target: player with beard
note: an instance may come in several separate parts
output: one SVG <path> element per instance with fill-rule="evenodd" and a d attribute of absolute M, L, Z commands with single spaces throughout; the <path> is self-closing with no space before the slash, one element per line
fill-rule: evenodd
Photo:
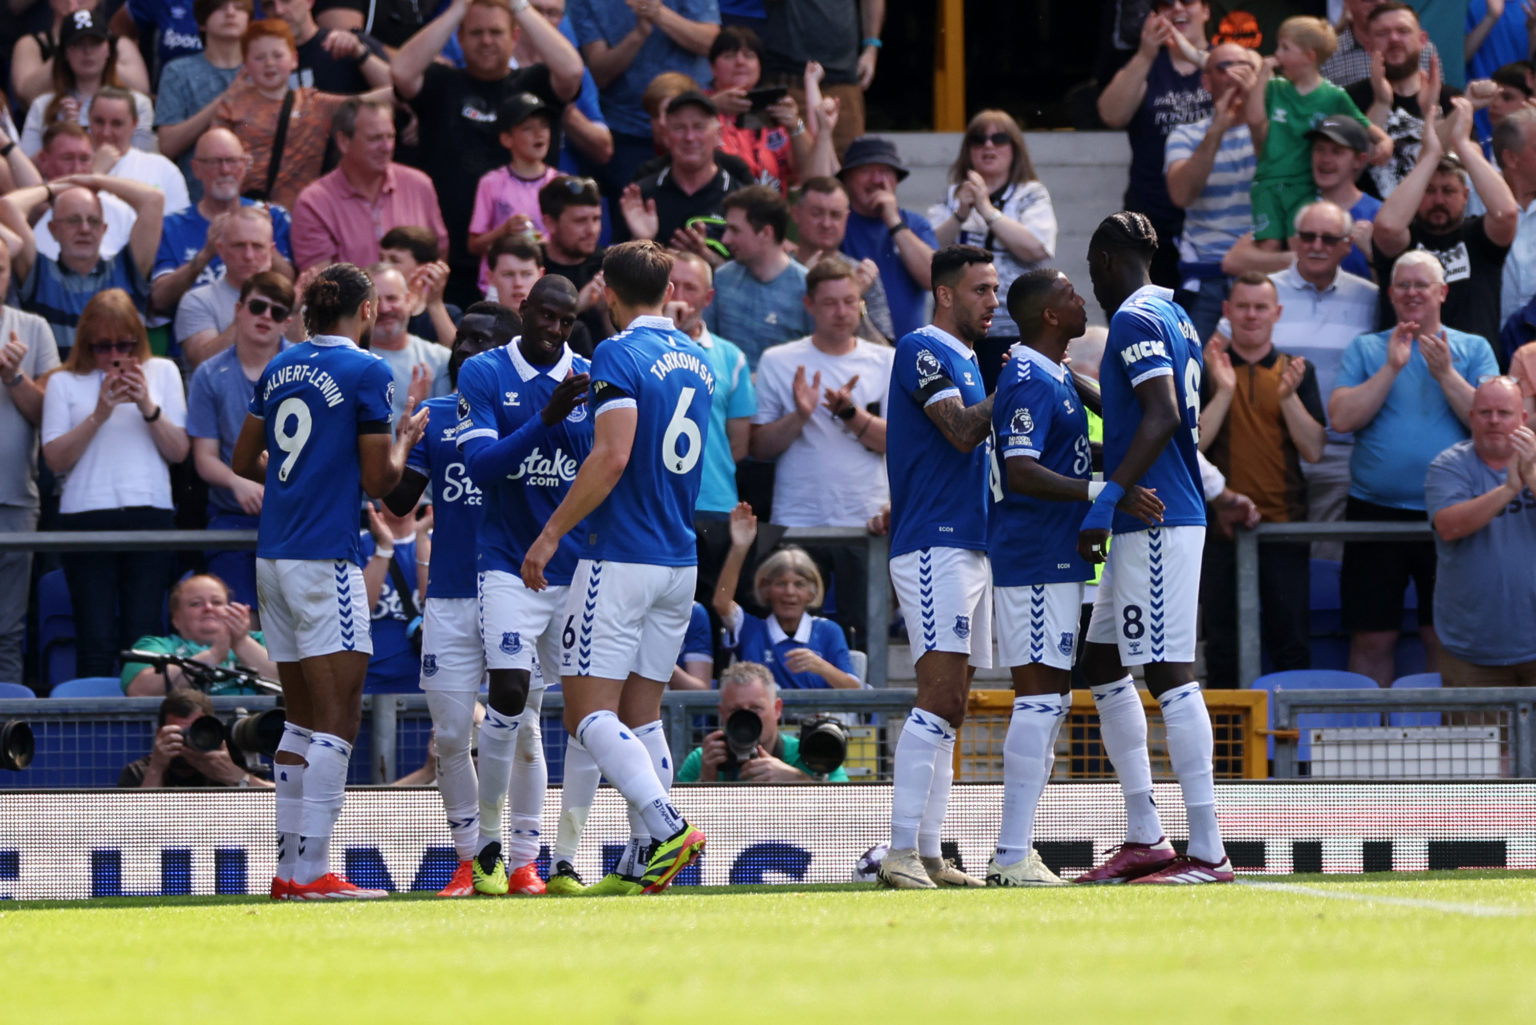
<path fill-rule="evenodd" d="M 993 400 L 986 393 L 973 346 L 987 336 L 998 301 L 998 279 L 990 251 L 973 246 L 951 245 L 934 254 L 930 270 L 935 307 L 933 323 L 908 334 L 897 344 L 887 399 L 887 468 L 891 494 L 890 576 L 906 619 L 916 669 L 917 695 L 895 749 L 891 848 L 877 874 L 887 886 L 911 889 L 984 885 L 941 857 L 940 834 L 952 781 L 955 732 L 963 720 L 974 667 L 991 666 L 991 573 L 986 553 Z"/>
<path fill-rule="evenodd" d="M 452 393 L 423 403 L 429 418 L 424 435 L 411 450 L 401 482 L 384 500 L 395 516 L 410 516 L 429 483 L 432 487 L 434 532 L 421 632 L 421 683 L 431 715 L 437 760 L 436 780 L 459 861 L 457 872 L 438 896 L 455 897 L 473 894 L 472 860 L 479 851 L 478 784 L 471 748 L 477 692 L 486 676 L 486 662 L 480 634 L 477 592 L 477 541 L 484 512 L 483 493 L 469 477 L 457 447 L 458 394 Z M 448 376 L 456 389 L 459 370 L 468 358 L 507 344 L 520 328 L 519 317 L 504 305 L 483 302 L 472 305 L 461 317 L 448 365 Z M 536 830 L 546 780 L 541 776 L 533 814 Z"/>
<path fill-rule="evenodd" d="M 479 846 L 472 868 L 474 889 L 489 894 L 545 892 L 533 864 L 539 849 L 539 813 L 546 784 L 538 726 L 545 684 L 557 684 L 566 593 L 576 564 L 579 530 L 561 546 L 547 570 L 551 586 L 539 592 L 526 588 L 518 574 L 526 552 L 567 493 L 593 443 L 593 425 L 584 402 L 590 365 L 566 344 L 576 319 L 577 291 L 564 277 L 545 277 L 537 281 L 522 304 L 523 334 L 507 345 L 467 361 L 461 371 L 457 444 L 471 476 L 485 493 L 485 517 L 479 538 L 479 589 L 482 642 L 490 679 L 488 707 L 479 737 Z M 532 770 L 519 773 L 512 803 L 511 877 L 502 856 L 502 809 L 512 783 L 514 757 Z"/>

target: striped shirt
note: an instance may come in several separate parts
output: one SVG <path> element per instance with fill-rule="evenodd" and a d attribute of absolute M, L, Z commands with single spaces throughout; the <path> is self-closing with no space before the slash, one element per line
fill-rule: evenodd
<path fill-rule="evenodd" d="M 1256 158 L 1249 127 L 1245 124 L 1229 129 L 1223 136 L 1210 173 L 1200 194 L 1186 209 L 1183 232 L 1179 242 L 1180 260 L 1186 263 L 1218 264 L 1237 239 L 1253 229 L 1250 192 L 1256 168 Z M 1174 127 L 1165 144 L 1164 175 L 1175 162 L 1191 158 L 1212 125 L 1210 116 L 1190 124 Z"/>

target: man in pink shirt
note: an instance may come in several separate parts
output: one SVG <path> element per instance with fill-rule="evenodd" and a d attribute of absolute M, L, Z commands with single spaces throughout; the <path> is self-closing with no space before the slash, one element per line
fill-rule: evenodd
<path fill-rule="evenodd" d="M 426 173 L 393 162 L 395 139 L 393 112 L 389 104 L 354 98 L 345 103 L 333 117 L 332 133 L 341 158 L 337 167 L 301 190 L 293 210 L 292 243 L 295 263 L 299 269 L 341 261 L 369 267 L 380 259 L 379 239 L 394 226 L 422 225 L 433 230 L 445 252 L 449 243 L 435 188 Z"/>

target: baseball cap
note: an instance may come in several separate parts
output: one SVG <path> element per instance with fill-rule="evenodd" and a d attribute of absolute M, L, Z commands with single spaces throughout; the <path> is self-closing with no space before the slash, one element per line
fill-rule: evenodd
<path fill-rule="evenodd" d="M 674 111 L 686 106 L 692 106 L 703 110 L 711 116 L 718 116 L 718 108 L 713 100 L 700 91 L 691 89 L 680 93 L 670 100 L 666 107 L 667 112 Z"/>
<path fill-rule="evenodd" d="M 498 109 L 498 120 L 499 128 L 504 131 L 522 123 L 535 114 L 549 115 L 551 109 L 535 94 L 526 91 L 511 95 L 503 101 Z"/>
<path fill-rule="evenodd" d="M 1346 116 L 1334 115 L 1325 118 L 1304 136 L 1310 141 L 1321 137 L 1362 153 L 1370 150 L 1371 144 L 1366 130 L 1354 119 Z"/>
<path fill-rule="evenodd" d="M 62 48 L 66 48 L 75 41 L 86 38 L 94 38 L 104 40 L 111 39 L 107 24 L 90 10 L 82 9 L 71 12 L 66 16 L 60 30 L 59 43 Z"/>

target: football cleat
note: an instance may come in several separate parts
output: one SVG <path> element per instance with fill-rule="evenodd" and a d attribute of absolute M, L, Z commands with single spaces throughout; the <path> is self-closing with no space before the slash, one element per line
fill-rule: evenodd
<path fill-rule="evenodd" d="M 888 852 L 882 861 L 876 875 L 878 881 L 886 886 L 896 889 L 934 889 L 938 886 L 930 877 L 915 848 L 895 849 Z"/>
<path fill-rule="evenodd" d="M 535 863 L 530 862 L 509 873 L 508 878 L 508 895 L 543 895 L 547 892 L 544 880 L 539 876 Z"/>
<path fill-rule="evenodd" d="M 489 895 L 505 895 L 508 891 L 508 878 L 505 864 L 500 855 L 501 846 L 499 842 L 493 841 L 486 844 L 472 862 L 471 869 L 474 889 L 477 893 Z"/>
<path fill-rule="evenodd" d="M 990 887 L 1030 887 L 1066 885 L 1065 881 L 1047 866 L 1037 851 L 1032 848 L 1025 859 L 1007 866 L 998 865 L 994 857 L 989 863 L 986 878 L 986 885 Z"/>
<path fill-rule="evenodd" d="M 554 864 L 546 886 L 546 892 L 551 895 L 560 896 L 578 895 L 589 890 L 569 862 L 557 860 Z"/>
<path fill-rule="evenodd" d="M 610 872 L 600 881 L 583 889 L 584 894 L 590 896 L 639 896 L 644 890 L 644 886 L 638 878 Z"/>
<path fill-rule="evenodd" d="M 473 859 L 459 861 L 453 876 L 447 885 L 437 893 L 437 896 L 447 898 L 472 896 L 475 892 L 472 867 Z"/>
<path fill-rule="evenodd" d="M 359 887 L 344 878 L 333 873 L 327 873 L 311 883 L 305 884 L 291 883 L 289 899 L 306 900 L 356 900 L 381 899 L 388 896 L 387 891 Z"/>
<path fill-rule="evenodd" d="M 279 901 L 293 899 L 291 881 L 274 877 L 271 882 L 270 893 L 270 899 Z"/>
<path fill-rule="evenodd" d="M 919 859 L 930 880 L 940 887 L 956 887 L 965 888 L 986 886 L 984 882 L 965 873 L 957 867 L 953 859 L 947 859 L 940 857 L 920 857 Z"/>
<path fill-rule="evenodd" d="M 654 846 L 640 880 L 645 894 L 656 894 L 665 891 L 679 872 L 693 862 L 702 851 L 706 843 L 706 837 L 698 830 L 684 822 L 682 828 L 672 836 Z"/>
<path fill-rule="evenodd" d="M 1126 842 L 1115 849 L 1104 864 L 1077 877 L 1074 882 L 1080 884 L 1115 884 L 1127 882 L 1160 871 L 1176 860 L 1178 854 L 1164 836 L 1153 844 Z"/>
<path fill-rule="evenodd" d="M 1229 859 L 1225 857 L 1218 863 L 1211 863 L 1185 855 L 1176 857 L 1168 866 L 1154 873 L 1141 876 L 1130 881 L 1137 884 L 1169 885 L 1217 883 L 1232 883 L 1236 878 Z"/>

